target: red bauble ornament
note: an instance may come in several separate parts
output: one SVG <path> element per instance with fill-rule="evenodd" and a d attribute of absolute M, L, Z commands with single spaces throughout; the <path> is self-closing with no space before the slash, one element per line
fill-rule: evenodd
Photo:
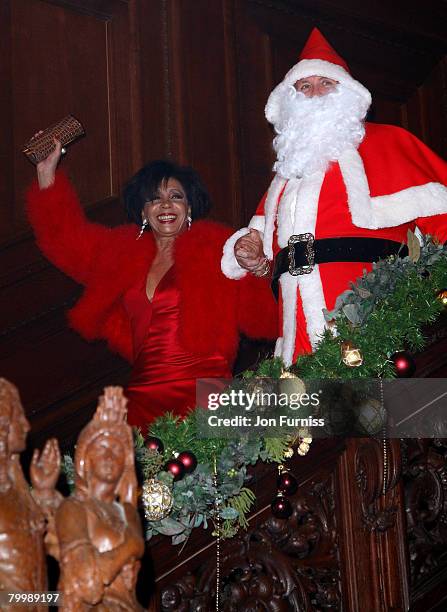
<path fill-rule="evenodd" d="M 281 519 L 286 519 L 290 517 L 293 513 L 293 509 L 291 504 L 288 499 L 286 499 L 283 495 L 280 494 L 272 501 L 271 506 L 271 510 L 274 517 Z"/>
<path fill-rule="evenodd" d="M 298 490 L 298 485 L 297 481 L 293 475 L 287 472 L 282 472 L 277 479 L 277 489 L 285 495 L 293 495 Z"/>
<path fill-rule="evenodd" d="M 154 436 L 148 436 L 146 439 L 145 444 L 148 449 L 151 450 L 155 451 L 161 454 L 164 450 L 164 446 L 162 441 L 158 438 Z"/>
<path fill-rule="evenodd" d="M 172 474 L 174 478 L 174 481 L 180 480 L 185 474 L 185 469 L 183 463 L 177 459 L 172 459 L 167 461 L 164 469 Z"/>
<path fill-rule="evenodd" d="M 397 377 L 411 377 L 414 373 L 416 369 L 416 364 L 412 356 L 409 352 L 405 351 L 400 351 L 395 353 L 391 356 L 391 360 L 395 367 Z"/>
<path fill-rule="evenodd" d="M 177 460 L 179 460 L 183 465 L 186 473 L 192 473 L 197 466 L 197 459 L 193 453 L 189 451 L 183 451 L 177 456 Z"/>

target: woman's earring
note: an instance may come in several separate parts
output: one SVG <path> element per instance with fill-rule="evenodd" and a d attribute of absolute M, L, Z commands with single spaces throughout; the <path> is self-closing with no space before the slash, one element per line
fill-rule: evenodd
<path fill-rule="evenodd" d="M 146 228 L 149 224 L 148 220 L 145 218 L 144 218 L 142 223 L 140 231 L 136 239 L 136 240 L 140 239 L 144 232 Z"/>
<path fill-rule="evenodd" d="M 192 219 L 191 214 L 189 211 L 187 218 L 187 225 L 189 231 L 191 229 Z"/>

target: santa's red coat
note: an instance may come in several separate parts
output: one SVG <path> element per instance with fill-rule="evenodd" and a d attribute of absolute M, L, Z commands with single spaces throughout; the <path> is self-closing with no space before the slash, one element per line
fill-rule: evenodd
<path fill-rule="evenodd" d="M 274 178 L 268 192 L 261 202 L 249 225 L 263 232 L 264 252 L 271 257 L 281 248 L 286 247 L 290 235 L 311 232 L 317 238 L 357 236 L 384 238 L 406 243 L 408 229 L 414 231 L 417 226 L 421 232 L 436 236 L 442 241 L 447 241 L 447 164 L 413 135 L 398 127 L 376 124 L 366 124 L 366 135 L 358 150 L 352 148 L 343 153 L 337 163 L 333 163 L 325 174 L 317 173 L 309 177 L 287 181 L 278 176 Z M 349 288 L 350 282 L 362 275 L 364 269 L 371 269 L 371 264 L 359 263 L 330 263 L 317 265 L 311 274 L 293 278 L 288 272 L 281 276 L 280 328 L 283 333 L 277 344 L 277 353 L 289 364 L 301 353 L 311 351 L 317 344 L 325 327 L 323 308 L 332 309 L 339 294 Z M 222 268 L 230 278 L 246 278 L 245 272 L 236 264 L 232 250 L 235 240 L 248 230 L 244 229 L 236 233 L 226 244 Z"/>
<path fill-rule="evenodd" d="M 58 172 L 53 186 L 43 191 L 34 183 L 27 195 L 28 216 L 35 232 L 38 245 L 47 258 L 63 271 L 85 287 L 84 293 L 69 315 L 70 324 L 87 339 L 105 338 L 111 349 L 118 352 L 130 361 L 132 357 L 132 343 L 130 322 L 122 302 L 123 293 L 148 271 L 156 253 L 154 238 L 148 231 L 137 241 L 138 228 L 133 224 L 110 229 L 87 220 L 73 188 L 63 173 Z M 185 232 L 176 239 L 174 257 L 180 300 L 181 342 L 185 348 L 196 354 L 221 353 L 232 365 L 237 350 L 240 332 L 252 337 L 277 338 L 277 310 L 267 280 L 250 277 L 243 283 L 236 283 L 226 278 L 219 269 L 223 245 L 232 230 L 215 222 L 201 220 L 193 223 L 190 231 Z"/>

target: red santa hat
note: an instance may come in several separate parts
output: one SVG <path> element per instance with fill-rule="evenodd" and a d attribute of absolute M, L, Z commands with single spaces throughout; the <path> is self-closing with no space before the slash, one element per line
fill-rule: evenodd
<path fill-rule="evenodd" d="M 275 123 L 279 115 L 280 102 L 281 94 L 286 86 L 293 86 L 298 80 L 312 76 L 320 76 L 332 79 L 357 92 L 365 102 L 365 114 L 371 103 L 371 94 L 365 87 L 351 76 L 346 62 L 337 53 L 316 27 L 311 33 L 300 55 L 298 63 L 291 68 L 281 83 L 274 89 L 270 95 L 265 108 L 265 113 L 269 122 Z"/>

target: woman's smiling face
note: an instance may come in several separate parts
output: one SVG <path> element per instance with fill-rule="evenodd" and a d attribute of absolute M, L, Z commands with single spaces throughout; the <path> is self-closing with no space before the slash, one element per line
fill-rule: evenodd
<path fill-rule="evenodd" d="M 180 182 L 174 178 L 170 178 L 166 181 L 160 183 L 156 197 L 150 201 L 145 203 L 142 212 L 142 218 L 147 220 L 156 237 L 174 237 L 186 230 L 189 207 L 185 191 Z"/>

